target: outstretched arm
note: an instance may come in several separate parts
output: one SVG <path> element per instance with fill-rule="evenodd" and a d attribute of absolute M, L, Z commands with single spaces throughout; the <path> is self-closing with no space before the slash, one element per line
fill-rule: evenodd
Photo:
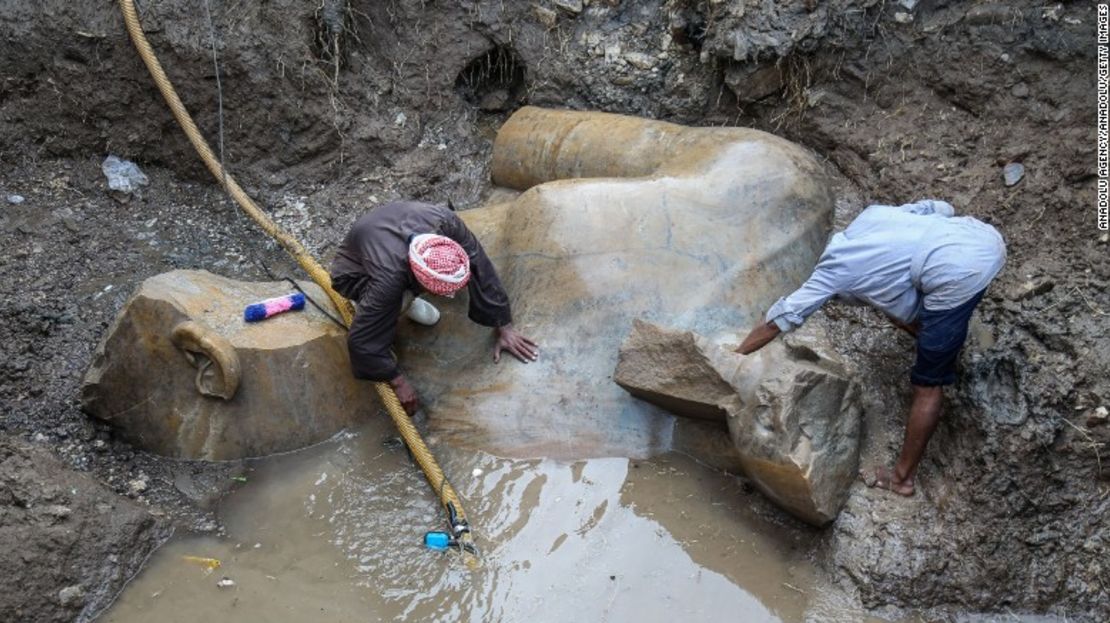
<path fill-rule="evenodd" d="M 780 299 L 767 311 L 764 323 L 752 329 L 735 352 L 747 355 L 760 349 L 770 342 L 782 332 L 792 330 L 802 324 L 805 319 L 841 290 L 841 280 L 833 270 L 828 269 L 826 264 L 819 263 L 813 274 L 800 288 L 788 296 Z"/>
<path fill-rule="evenodd" d="M 746 355 L 759 350 L 779 335 L 781 331 L 777 325 L 773 322 L 766 322 L 749 332 L 735 352 Z"/>

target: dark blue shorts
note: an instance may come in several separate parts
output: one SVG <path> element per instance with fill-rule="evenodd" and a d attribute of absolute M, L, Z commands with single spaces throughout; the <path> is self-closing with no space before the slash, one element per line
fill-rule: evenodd
<path fill-rule="evenodd" d="M 963 304 L 953 309 L 939 311 L 921 310 L 918 316 L 919 327 L 917 338 L 916 358 L 910 377 L 912 384 L 922 386 L 952 385 L 956 380 L 956 363 L 961 349 L 967 337 L 970 317 L 985 293 L 985 288 Z"/>

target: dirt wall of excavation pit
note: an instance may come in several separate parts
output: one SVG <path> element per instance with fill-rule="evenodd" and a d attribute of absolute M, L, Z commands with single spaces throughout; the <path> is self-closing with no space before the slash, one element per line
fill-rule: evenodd
<path fill-rule="evenodd" d="M 948 391 L 945 416 L 922 465 L 918 496 L 907 501 L 857 486 L 839 520 L 822 534 L 824 567 L 871 606 L 932 606 L 947 610 L 1034 611 L 1102 621 L 1110 615 L 1107 561 L 1108 471 L 1100 466 L 1107 447 L 1109 267 L 1107 238 L 1094 224 L 1095 6 L 1085 3 L 831 0 L 817 3 L 660 1 L 574 2 L 278 2 L 212 4 L 224 101 L 225 160 L 275 216 L 326 260 L 352 219 L 381 199 L 408 197 L 477 206 L 486 193 L 492 134 L 508 113 L 525 104 L 616 112 L 695 125 L 741 125 L 767 130 L 811 148 L 853 182 L 841 190 L 835 221 L 841 226 L 867 204 L 937 196 L 1001 229 L 1008 245 L 1009 262 L 981 305 L 958 385 Z M 175 268 L 206 268 L 234 278 L 266 280 L 259 258 L 272 271 L 293 269 L 232 212 L 211 185 L 154 90 L 127 39 L 114 3 L 0 0 L 0 245 L 11 252 L 0 273 L 9 293 L 0 304 L 0 339 L 12 355 L 0 362 L 0 434 L 32 440 L 121 493 L 142 474 L 152 483 L 143 498 L 196 525 L 213 526 L 196 488 L 173 486 L 175 469 L 131 449 L 80 412 L 75 399 L 93 348 L 128 293 L 144 277 Z M 864 465 L 889 461 L 900 445 L 913 345 L 869 312 L 831 306 L 817 315 L 865 384 Z M 202 0 L 148 0 L 139 4 L 147 34 L 203 130 L 214 139 L 218 123 L 209 29 Z M 128 207 L 105 197 L 98 164 L 108 152 L 135 160 L 151 174 L 152 186 Z M 1022 163 L 1024 176 L 1011 187 L 1003 180 L 1002 168 Z M 189 467 L 198 483 L 213 467 Z"/>

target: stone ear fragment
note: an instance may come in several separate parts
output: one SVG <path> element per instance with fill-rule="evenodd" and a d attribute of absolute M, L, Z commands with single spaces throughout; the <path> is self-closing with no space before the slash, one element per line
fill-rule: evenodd
<path fill-rule="evenodd" d="M 239 359 L 235 349 L 229 341 L 204 324 L 194 321 L 184 321 L 175 326 L 171 334 L 171 339 L 175 346 L 183 351 L 190 364 L 197 368 L 195 380 L 197 391 L 203 395 L 229 400 L 236 394 L 241 378 L 241 369 Z"/>

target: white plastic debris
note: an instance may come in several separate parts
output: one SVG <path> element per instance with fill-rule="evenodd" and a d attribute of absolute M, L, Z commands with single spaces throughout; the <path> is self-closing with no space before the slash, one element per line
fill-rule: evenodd
<path fill-rule="evenodd" d="M 9 204 L 16 205 L 22 204 L 25 200 L 23 196 L 16 194 L 12 194 L 7 196 L 7 201 Z"/>
<path fill-rule="evenodd" d="M 1003 178 L 1006 186 L 1014 186 L 1024 177 L 1025 169 L 1021 163 L 1016 162 L 1012 162 L 1003 167 Z"/>
<path fill-rule="evenodd" d="M 136 164 L 130 161 L 121 159 L 113 155 L 109 155 L 102 164 L 102 170 L 108 180 L 109 188 L 114 191 L 130 194 L 149 184 L 149 179 L 139 168 Z"/>
<path fill-rule="evenodd" d="M 225 576 L 216 583 L 217 587 L 221 589 L 232 588 L 236 586 L 236 582 L 226 576 Z"/>

